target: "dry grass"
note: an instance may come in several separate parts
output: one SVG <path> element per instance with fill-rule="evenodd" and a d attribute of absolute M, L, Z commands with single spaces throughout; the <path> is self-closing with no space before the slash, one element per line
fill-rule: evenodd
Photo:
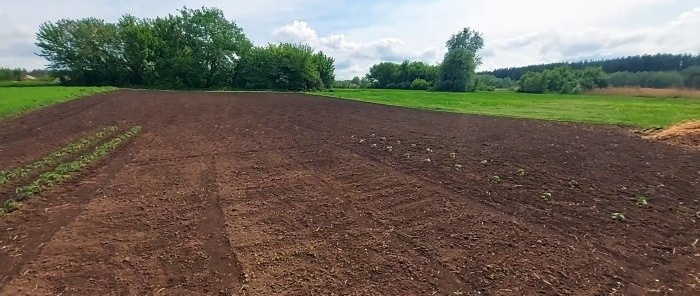
<path fill-rule="evenodd" d="M 658 131 L 646 135 L 645 138 L 653 140 L 664 141 L 673 144 L 678 144 L 695 148 L 700 148 L 700 120 L 693 121 L 689 121 Z"/>
<path fill-rule="evenodd" d="M 662 89 L 630 87 L 609 87 L 611 88 L 595 89 L 589 92 L 589 94 L 597 95 L 618 96 L 650 97 L 667 98 L 700 98 L 700 90 L 690 89 Z"/>

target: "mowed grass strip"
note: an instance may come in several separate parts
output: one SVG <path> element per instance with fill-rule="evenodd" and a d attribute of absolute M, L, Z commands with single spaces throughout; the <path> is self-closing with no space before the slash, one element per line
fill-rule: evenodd
<path fill-rule="evenodd" d="M 467 93 L 452 93 L 400 90 L 343 90 L 337 89 L 332 92 L 315 94 L 359 101 L 396 106 L 472 114 L 526 118 L 562 121 L 633 126 L 647 128 L 661 128 L 687 120 L 700 119 L 700 100 L 689 98 L 647 98 L 616 96 L 541 94 L 527 94 L 503 91 Z"/>
<path fill-rule="evenodd" d="M 139 134 L 141 130 L 141 126 L 134 126 L 125 132 L 117 136 L 105 143 L 94 148 L 92 152 L 83 155 L 73 161 L 61 164 L 52 170 L 42 174 L 34 181 L 28 185 L 20 187 L 16 189 L 16 198 L 5 200 L 3 204 L 2 213 L 8 213 L 19 209 L 19 202 L 23 201 L 30 197 L 39 193 L 53 185 L 67 180 L 74 176 L 74 174 L 104 157 Z"/>
<path fill-rule="evenodd" d="M 37 87 L 0 87 L 0 119 L 19 114 L 35 109 L 63 102 L 77 98 L 116 89 L 112 87 L 74 87 L 52 86 L 39 86 Z"/>
<path fill-rule="evenodd" d="M 38 160 L 24 166 L 10 170 L 0 170 L 0 188 L 7 182 L 27 176 L 34 171 L 40 170 L 43 168 L 56 163 L 61 159 L 67 156 L 74 154 L 83 150 L 90 146 L 95 145 L 102 139 L 115 133 L 119 128 L 115 126 L 108 126 L 89 136 L 76 141 Z"/>

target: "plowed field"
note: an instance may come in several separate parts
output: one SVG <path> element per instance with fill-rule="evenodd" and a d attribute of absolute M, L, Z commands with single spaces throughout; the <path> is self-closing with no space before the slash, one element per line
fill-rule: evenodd
<path fill-rule="evenodd" d="M 439 113 L 295 94 L 154 92 L 124 90 L 72 101 L 0 122 L 0 168 L 10 169 L 30 163 L 105 126 L 142 126 L 141 134 L 74 178 L 26 201 L 21 208 L 0 218 L 0 295 L 589 295 L 698 295 L 700 288 L 700 152 L 645 140 L 623 128 L 615 127 Z"/>

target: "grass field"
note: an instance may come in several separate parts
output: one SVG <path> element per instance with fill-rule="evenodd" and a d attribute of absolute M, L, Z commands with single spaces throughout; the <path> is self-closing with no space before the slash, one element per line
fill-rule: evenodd
<path fill-rule="evenodd" d="M 72 99 L 114 89 L 110 87 L 73 87 L 47 86 L 45 87 L 0 87 L 0 119 L 18 114 L 41 107 L 67 101 Z"/>
<path fill-rule="evenodd" d="M 700 100 L 689 98 L 646 98 L 615 96 L 585 95 L 529 94 L 508 92 L 447 93 L 418 91 L 396 90 L 336 90 L 330 93 L 319 93 L 322 95 L 367 102 L 397 106 L 463 113 L 526 118 L 606 124 L 627 125 L 649 128 L 654 127 L 663 127 L 687 120 L 700 119 Z"/>

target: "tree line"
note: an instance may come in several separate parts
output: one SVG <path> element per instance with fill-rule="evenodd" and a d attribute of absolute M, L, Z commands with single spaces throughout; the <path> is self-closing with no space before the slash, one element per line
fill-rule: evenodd
<path fill-rule="evenodd" d="M 569 66 L 562 66 L 552 69 L 547 69 L 541 72 L 527 72 L 520 78 L 518 91 L 528 93 L 550 93 L 577 94 L 595 88 L 603 88 L 608 86 L 608 82 L 605 73 L 601 67 L 589 67 L 581 69 L 575 69 Z"/>
<path fill-rule="evenodd" d="M 33 77 L 37 79 L 47 80 L 51 78 L 48 71 L 41 69 L 37 69 L 29 71 L 23 68 L 0 68 L 0 81 L 18 81 L 25 80 L 29 76 Z"/>
<path fill-rule="evenodd" d="M 228 20 L 220 9 L 203 7 L 199 9 L 182 8 L 177 14 L 153 19 L 141 19 L 126 14 L 115 23 L 110 23 L 94 18 L 71 20 L 66 19 L 42 24 L 37 35 L 37 45 L 41 50 L 40 55 L 49 60 L 49 67 L 65 85 L 95 85 L 136 86 L 183 89 L 201 89 L 240 88 L 306 91 L 332 87 L 334 79 L 334 59 L 321 52 L 315 52 L 310 46 L 297 44 L 272 44 L 260 47 L 255 47 L 235 22 Z"/>
<path fill-rule="evenodd" d="M 654 55 L 640 55 L 594 61 L 590 60 L 586 60 L 578 62 L 542 64 L 522 67 L 514 67 L 498 69 L 491 71 L 482 72 L 479 74 L 490 74 L 500 78 L 504 78 L 508 77 L 514 80 L 519 80 L 526 72 L 539 72 L 564 66 L 570 67 L 574 69 L 581 69 L 589 67 L 600 67 L 605 73 L 626 72 L 642 72 L 681 71 L 692 66 L 700 66 L 700 55 L 682 54 L 656 54 Z"/>
<path fill-rule="evenodd" d="M 445 44 L 447 51 L 440 65 L 432 65 L 418 61 L 406 61 L 400 63 L 383 62 L 372 66 L 364 79 L 357 77 L 350 81 L 343 82 L 338 86 L 350 88 L 366 87 L 396 89 L 432 90 L 456 92 L 477 91 L 475 68 L 481 64 L 481 58 L 476 54 L 484 47 L 484 42 L 480 33 L 467 27 L 453 35 Z"/>

